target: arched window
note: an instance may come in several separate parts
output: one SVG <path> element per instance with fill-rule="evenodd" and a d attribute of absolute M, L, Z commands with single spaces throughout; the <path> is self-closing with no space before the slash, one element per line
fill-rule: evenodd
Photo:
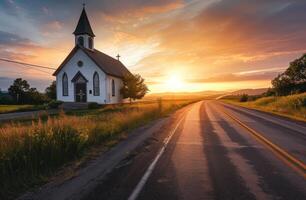
<path fill-rule="evenodd" d="M 90 36 L 88 39 L 89 48 L 92 49 L 93 47 L 93 40 Z"/>
<path fill-rule="evenodd" d="M 115 82 L 113 78 L 112 80 L 112 85 L 111 83 L 112 87 L 112 96 L 115 96 Z"/>
<path fill-rule="evenodd" d="M 68 78 L 66 73 L 64 73 L 62 79 L 62 90 L 63 96 L 68 96 Z"/>
<path fill-rule="evenodd" d="M 95 72 L 93 76 L 93 92 L 94 96 L 99 96 L 100 94 L 100 89 L 99 84 L 100 86 L 99 81 L 99 76 L 97 72 Z"/>
<path fill-rule="evenodd" d="M 78 37 L 78 45 L 82 46 L 83 48 L 84 44 L 84 38 L 82 37 Z"/>

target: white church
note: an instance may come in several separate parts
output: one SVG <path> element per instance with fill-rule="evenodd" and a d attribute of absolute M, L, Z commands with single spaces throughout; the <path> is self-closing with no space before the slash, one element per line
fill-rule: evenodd
<path fill-rule="evenodd" d="M 125 75 L 130 74 L 129 70 L 119 61 L 119 57 L 115 59 L 99 51 L 94 48 L 94 38 L 95 36 L 93 32 L 84 7 L 75 30 L 73 33 L 75 36 L 75 46 L 70 53 L 54 73 L 53 75 L 56 76 L 57 100 L 65 102 L 95 102 L 101 104 L 113 104 L 122 102 L 123 100 L 120 90 L 123 85 L 122 79 Z"/>

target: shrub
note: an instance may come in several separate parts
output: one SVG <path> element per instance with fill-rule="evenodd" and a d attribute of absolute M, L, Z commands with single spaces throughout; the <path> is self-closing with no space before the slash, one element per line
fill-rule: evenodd
<path fill-rule="evenodd" d="M 49 108 L 55 109 L 59 108 L 60 105 L 64 103 L 61 101 L 53 100 L 49 102 L 48 105 Z"/>
<path fill-rule="evenodd" d="M 92 102 L 88 104 L 88 108 L 91 109 L 97 109 L 101 107 L 98 103 L 94 102 Z"/>
<path fill-rule="evenodd" d="M 247 102 L 248 100 L 248 95 L 247 94 L 243 94 L 240 98 L 240 102 Z"/>
<path fill-rule="evenodd" d="M 13 98 L 9 95 L 3 95 L 1 96 L 0 97 L 0 104 L 11 105 L 9 104 L 14 104 L 15 103 Z"/>

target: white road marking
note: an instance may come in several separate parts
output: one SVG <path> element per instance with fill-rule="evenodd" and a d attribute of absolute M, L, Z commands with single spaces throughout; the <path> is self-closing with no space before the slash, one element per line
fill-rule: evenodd
<path fill-rule="evenodd" d="M 134 189 L 132 193 L 129 197 L 128 200 L 136 200 L 139 194 L 143 188 L 148 179 L 153 171 L 158 161 L 164 152 L 169 142 L 184 118 L 181 118 L 175 127 L 170 134 L 163 142 L 164 143 L 162 148 L 160 150 L 155 158 L 148 168 L 143 176 L 140 181 Z"/>

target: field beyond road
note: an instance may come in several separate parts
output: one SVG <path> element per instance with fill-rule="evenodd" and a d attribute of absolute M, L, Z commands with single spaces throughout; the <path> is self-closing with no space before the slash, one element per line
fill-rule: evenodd
<path fill-rule="evenodd" d="M 4 113 L 19 112 L 28 111 L 37 110 L 41 108 L 41 106 L 29 105 L 0 105 L 0 114 Z"/>
<path fill-rule="evenodd" d="M 67 113 L 63 112 L 55 116 L 44 116 L 44 118 L 33 121 L 5 123 L 0 129 L 0 199 L 12 199 L 22 192 L 44 182 L 66 163 L 80 159 L 93 147 L 101 146 L 108 148 L 125 138 L 129 131 L 135 128 L 143 125 L 155 119 L 166 116 L 176 110 L 197 100 L 162 100 L 121 105 L 111 105 L 103 107 L 99 109 L 74 111 Z"/>
<path fill-rule="evenodd" d="M 239 98 L 238 96 L 232 97 L 226 97 L 221 100 L 224 102 L 229 103 L 241 106 L 258 110 L 275 114 L 303 121 L 306 121 L 306 93 L 302 93 L 302 94 L 291 95 L 287 96 L 283 96 L 277 97 L 278 96 L 267 97 L 263 97 L 253 101 L 241 102 L 239 102 Z"/>

